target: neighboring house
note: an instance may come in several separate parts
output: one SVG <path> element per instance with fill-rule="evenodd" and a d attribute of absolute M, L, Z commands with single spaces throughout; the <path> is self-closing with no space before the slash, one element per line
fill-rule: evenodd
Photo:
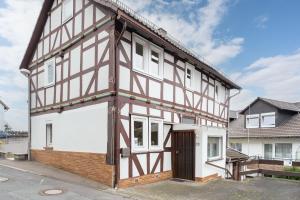
<path fill-rule="evenodd" d="M 236 118 L 232 117 L 229 127 L 229 142 L 231 147 L 250 156 L 258 156 L 265 159 L 277 159 L 300 160 L 300 103 L 291 103 L 269 99 L 263 98 L 258 98 L 243 110 L 240 113 Z"/>
<path fill-rule="evenodd" d="M 213 177 L 224 176 L 224 170 L 208 165 L 208 161 L 225 168 L 226 154 L 226 132 L 230 89 L 240 89 L 240 87 L 209 65 L 198 59 L 195 55 L 173 39 L 163 30 L 152 24 L 118 1 L 96 0 L 48 0 L 44 3 L 32 37 L 20 68 L 30 70 L 30 97 L 31 153 L 32 159 L 71 171 L 112 186 L 123 187 L 167 179 L 172 177 L 202 181 Z"/>
<path fill-rule="evenodd" d="M 4 131 L 5 127 L 5 125 L 4 112 L 8 110 L 9 108 L 0 98 L 0 131 Z"/>

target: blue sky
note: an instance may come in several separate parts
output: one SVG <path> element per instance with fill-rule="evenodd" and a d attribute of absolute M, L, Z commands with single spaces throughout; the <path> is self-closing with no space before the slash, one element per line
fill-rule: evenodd
<path fill-rule="evenodd" d="M 166 0 L 124 0 L 124 2 L 139 13 L 165 29 L 187 46 L 195 51 L 227 74 L 234 80 L 243 87 L 243 91 L 238 97 L 234 98 L 231 104 L 233 109 L 241 109 L 258 96 L 288 101 L 300 101 L 300 28 L 299 24 L 300 14 L 300 1 L 296 0 L 215 0 L 180 0 L 176 1 Z M 27 85 L 26 80 L 18 71 L 18 67 L 26 48 L 43 0 L 0 0 L 0 7 L 0 96 L 12 109 L 6 113 L 6 120 L 15 129 L 27 129 L 26 112 Z"/>

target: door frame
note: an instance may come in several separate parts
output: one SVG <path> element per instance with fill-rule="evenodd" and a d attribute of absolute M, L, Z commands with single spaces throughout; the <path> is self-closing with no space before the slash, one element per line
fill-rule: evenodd
<path fill-rule="evenodd" d="M 191 181 L 195 181 L 196 173 L 195 171 L 196 167 L 196 135 L 195 130 L 191 129 L 186 129 L 188 130 L 173 130 L 171 133 L 171 153 L 172 151 L 171 155 L 172 171 L 172 177 L 175 178 L 175 167 L 176 169 L 175 160 L 175 150 L 174 141 L 175 139 L 174 134 L 177 132 L 181 133 L 182 132 L 192 132 L 193 138 L 193 146 L 192 150 L 193 156 L 193 162 L 192 166 L 193 170 L 192 177 Z M 191 179 L 184 179 L 186 180 L 190 180 Z"/>

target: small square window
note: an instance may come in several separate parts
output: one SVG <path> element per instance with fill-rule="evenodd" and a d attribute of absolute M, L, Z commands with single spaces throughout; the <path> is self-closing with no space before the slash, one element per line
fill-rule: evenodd
<path fill-rule="evenodd" d="M 271 112 L 273 113 L 262 113 L 261 116 L 261 126 L 262 128 L 269 127 L 275 127 L 275 112 Z"/>
<path fill-rule="evenodd" d="M 53 137 L 52 133 L 53 129 L 52 128 L 52 124 L 46 124 L 46 147 L 52 147 L 52 137 Z"/>
<path fill-rule="evenodd" d="M 44 77 L 45 82 L 45 86 L 49 86 L 53 84 L 54 84 L 55 80 L 55 59 L 53 59 L 55 58 L 51 59 L 45 62 L 44 68 L 45 72 L 44 71 L 45 75 L 45 79 Z"/>
<path fill-rule="evenodd" d="M 255 115 L 247 115 L 246 118 L 246 128 L 259 128 L 259 115 L 257 114 L 253 114 Z"/>

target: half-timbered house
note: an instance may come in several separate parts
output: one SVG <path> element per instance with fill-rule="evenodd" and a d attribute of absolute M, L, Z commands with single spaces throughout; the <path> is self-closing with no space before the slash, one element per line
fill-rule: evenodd
<path fill-rule="evenodd" d="M 203 181 L 224 175 L 226 147 L 226 132 L 230 89 L 239 89 L 241 88 L 211 66 L 204 62 L 174 39 L 166 32 L 140 16 L 117 0 L 45 0 L 34 31 L 20 68 L 29 72 L 30 94 L 30 112 L 31 158 L 90 178 L 114 187 L 124 187 L 167 179 L 172 177 L 199 181 Z"/>

